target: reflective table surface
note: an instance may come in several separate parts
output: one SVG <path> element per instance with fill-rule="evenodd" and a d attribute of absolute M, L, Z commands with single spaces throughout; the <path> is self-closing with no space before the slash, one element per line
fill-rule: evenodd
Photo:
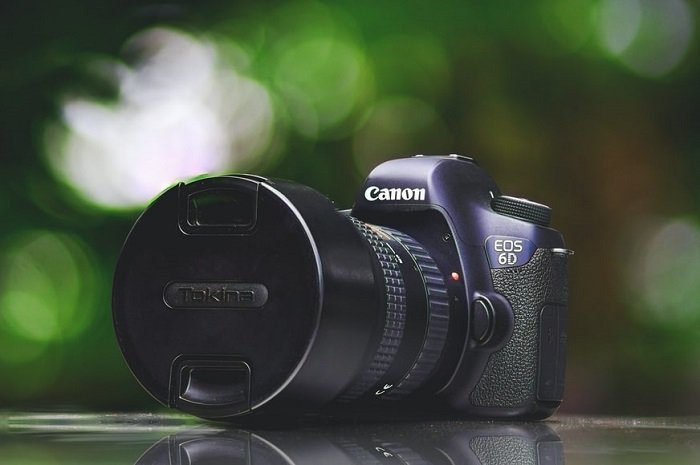
<path fill-rule="evenodd" d="M 134 415 L 26 414 L 0 413 L 0 463 L 7 465 L 70 464 L 206 465 L 317 464 L 339 465 L 362 464 L 565 464 L 700 464 L 700 418 L 651 418 L 555 417 L 547 422 L 525 423 L 442 421 L 410 423 L 310 422 L 293 426 L 246 429 L 199 422 L 187 416 L 143 414 Z"/>

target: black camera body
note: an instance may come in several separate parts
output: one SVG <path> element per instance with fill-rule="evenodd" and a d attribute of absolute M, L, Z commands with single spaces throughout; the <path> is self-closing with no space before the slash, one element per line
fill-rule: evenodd
<path fill-rule="evenodd" d="M 527 200 L 502 195 L 492 179 L 470 158 L 453 155 L 395 159 L 376 167 L 365 182 L 351 212 L 337 211 L 327 198 L 307 186 L 250 175 L 222 176 L 177 185 L 160 196 L 137 221 L 125 244 L 115 275 L 113 302 L 115 330 L 128 365 L 141 384 L 161 403 L 207 418 L 224 419 L 252 413 L 294 413 L 322 409 L 353 411 L 391 408 L 451 412 L 464 416 L 538 418 L 550 416 L 562 401 L 565 362 L 568 252 L 560 233 L 549 227 L 550 208 Z"/>

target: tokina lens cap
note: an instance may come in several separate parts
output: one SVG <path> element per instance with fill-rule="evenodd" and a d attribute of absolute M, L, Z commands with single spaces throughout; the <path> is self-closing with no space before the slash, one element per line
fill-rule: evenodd
<path fill-rule="evenodd" d="M 238 414 L 257 407 L 276 395 L 292 378 L 304 360 L 317 328 L 320 309 L 320 283 L 319 264 L 314 242 L 300 214 L 287 198 L 267 184 L 242 177 L 219 177 L 175 186 L 160 196 L 140 217 L 128 237 L 116 270 L 113 299 L 113 314 L 116 333 L 127 363 L 138 380 L 159 402 L 206 417 L 217 418 Z"/>

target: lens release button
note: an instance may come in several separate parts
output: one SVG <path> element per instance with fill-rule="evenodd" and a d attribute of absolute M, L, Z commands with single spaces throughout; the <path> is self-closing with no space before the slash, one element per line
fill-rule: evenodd
<path fill-rule="evenodd" d="M 472 314 L 471 329 L 471 335 L 474 340 L 481 344 L 486 343 L 492 336 L 494 328 L 494 315 L 495 313 L 491 302 L 484 298 L 480 298 L 474 301 Z"/>

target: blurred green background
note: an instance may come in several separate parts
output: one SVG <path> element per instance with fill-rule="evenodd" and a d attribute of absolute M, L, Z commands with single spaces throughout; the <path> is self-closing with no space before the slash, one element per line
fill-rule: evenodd
<path fill-rule="evenodd" d="M 506 192 L 549 204 L 555 210 L 553 223 L 576 253 L 571 262 L 572 291 L 567 389 L 563 412 L 622 414 L 700 414 L 700 202 L 700 83 L 698 2 L 686 0 L 634 0 L 491 2 L 346 1 L 245 4 L 216 1 L 184 2 L 70 1 L 2 3 L 0 25 L 3 37 L 0 82 L 0 409 L 156 409 L 156 405 L 129 375 L 112 333 L 110 301 L 112 271 L 127 231 L 147 201 L 174 181 L 204 173 L 253 172 L 295 180 L 313 186 L 347 208 L 368 171 L 384 159 L 421 153 L 460 153 L 474 155 Z"/>

